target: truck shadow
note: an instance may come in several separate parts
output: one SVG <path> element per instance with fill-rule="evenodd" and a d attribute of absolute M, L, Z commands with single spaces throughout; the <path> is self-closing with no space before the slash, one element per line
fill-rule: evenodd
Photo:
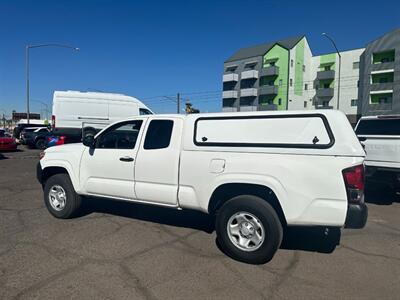
<path fill-rule="evenodd" d="M 214 232 L 215 228 L 214 218 L 202 212 L 191 210 L 179 210 L 156 206 L 119 201 L 114 201 L 98 198 L 85 198 L 81 217 L 93 213 L 101 213 L 166 225 L 188 228 L 202 231 L 210 234 Z M 284 237 L 280 249 L 297 250 L 324 253 L 331 253 L 340 242 L 341 232 L 339 228 L 307 227 L 290 227 L 284 229 Z"/>

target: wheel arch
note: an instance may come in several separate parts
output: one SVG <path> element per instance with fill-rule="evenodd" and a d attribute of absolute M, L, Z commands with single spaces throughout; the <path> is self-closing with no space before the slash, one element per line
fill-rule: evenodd
<path fill-rule="evenodd" d="M 234 197 L 242 195 L 251 195 L 256 196 L 264 200 L 270 204 L 275 210 L 283 226 L 286 226 L 287 224 L 286 218 L 280 202 L 276 194 L 269 186 L 261 184 L 255 183 L 237 182 L 232 183 L 224 183 L 215 188 L 210 198 L 208 206 L 208 212 L 213 215 L 217 213 L 219 209 L 225 202 Z"/>
<path fill-rule="evenodd" d="M 68 164 L 58 163 L 59 164 L 54 164 L 46 166 L 43 166 L 41 177 L 42 186 L 43 185 L 44 185 L 47 179 L 54 175 L 59 174 L 67 174 L 69 177 L 76 192 L 78 189 L 78 184 L 73 172 L 72 171 L 71 167 L 68 166 Z"/>

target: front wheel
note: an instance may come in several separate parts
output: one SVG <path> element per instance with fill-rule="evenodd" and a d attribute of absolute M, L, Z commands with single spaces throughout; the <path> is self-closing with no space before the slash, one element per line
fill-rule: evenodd
<path fill-rule="evenodd" d="M 77 214 L 81 205 L 81 198 L 75 191 L 68 175 L 66 174 L 57 174 L 50 177 L 46 182 L 44 188 L 44 198 L 45 204 L 48 210 L 51 214 L 57 218 L 67 219 L 72 217 Z"/>
<path fill-rule="evenodd" d="M 246 263 L 257 264 L 262 264 L 271 260 L 278 249 L 282 241 L 283 233 L 282 225 L 276 212 L 272 206 L 265 200 L 255 196 L 249 195 L 238 196 L 229 200 L 222 206 L 217 215 L 216 224 L 217 239 L 222 249 L 226 254 L 235 259 Z"/>

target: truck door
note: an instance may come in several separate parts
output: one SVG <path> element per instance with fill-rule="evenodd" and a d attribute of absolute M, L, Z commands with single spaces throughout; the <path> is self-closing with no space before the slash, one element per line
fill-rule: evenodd
<path fill-rule="evenodd" d="M 135 170 L 135 192 L 138 200 L 146 201 L 160 204 L 173 205 L 177 205 L 178 182 L 179 176 L 178 172 L 181 147 L 181 143 L 183 120 L 178 118 L 155 118 L 146 124 L 147 129 L 139 149 L 136 161 Z"/>
<path fill-rule="evenodd" d="M 95 141 L 95 147 L 92 149 L 88 147 L 84 152 L 81 162 L 80 175 L 80 181 L 85 192 L 93 195 L 108 196 L 127 199 L 135 199 L 134 186 L 134 169 L 136 157 L 138 151 L 140 138 L 142 134 L 145 120 L 132 120 L 118 123 L 108 128 L 97 137 Z"/>

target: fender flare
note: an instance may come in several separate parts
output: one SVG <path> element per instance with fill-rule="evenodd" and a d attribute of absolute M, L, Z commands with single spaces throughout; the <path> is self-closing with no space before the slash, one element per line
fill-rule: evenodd
<path fill-rule="evenodd" d="M 48 168 L 56 167 L 65 169 L 70 178 L 72 184 L 76 192 L 80 190 L 79 187 L 79 180 L 77 176 L 78 175 L 73 172 L 73 169 L 70 163 L 66 161 L 62 160 L 53 160 L 49 161 L 49 164 L 43 163 L 45 164 L 41 164 L 42 170 L 43 173 L 47 167 Z"/>
<path fill-rule="evenodd" d="M 201 202 L 207 204 L 201 208 L 206 211 L 208 211 L 209 202 L 214 192 L 221 186 L 225 184 L 253 184 L 257 185 L 264 186 L 272 190 L 279 202 L 285 215 L 288 209 L 288 194 L 286 190 L 279 180 L 273 176 L 256 174 L 229 173 L 231 174 L 223 174 L 217 177 L 207 193 L 206 198 L 207 201 Z"/>

